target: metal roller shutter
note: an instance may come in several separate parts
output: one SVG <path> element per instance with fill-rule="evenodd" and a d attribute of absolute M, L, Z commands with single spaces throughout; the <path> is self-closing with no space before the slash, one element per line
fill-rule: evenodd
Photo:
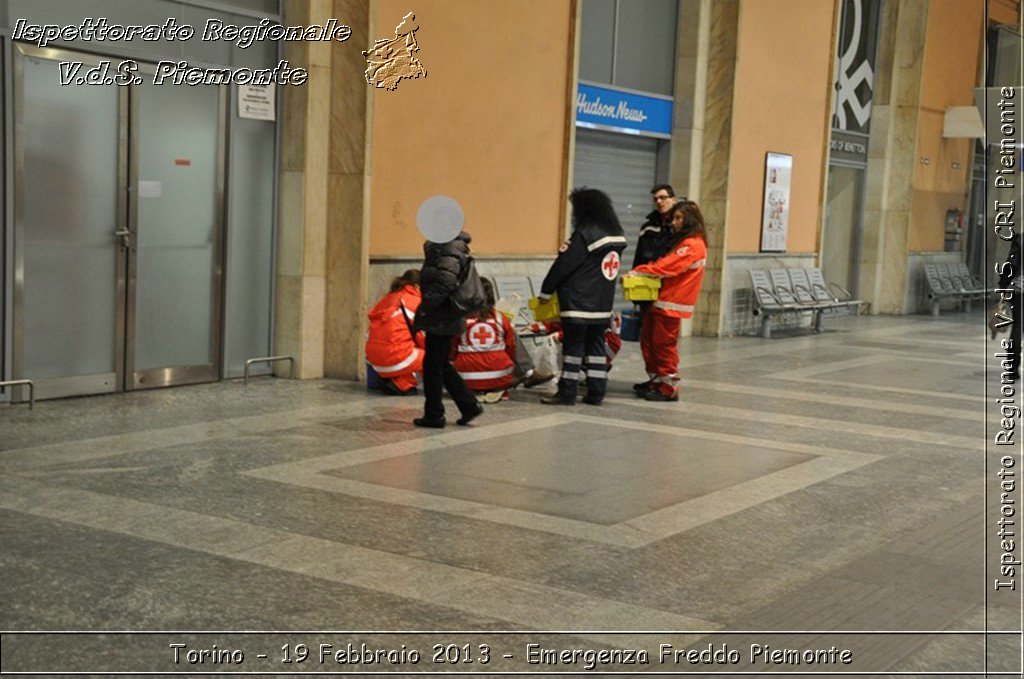
<path fill-rule="evenodd" d="M 650 191 L 656 182 L 657 160 L 657 139 L 577 128 L 574 170 L 574 183 L 576 187 L 584 186 L 601 190 L 610 196 L 628 241 L 628 246 L 623 255 L 623 271 L 627 270 L 632 263 L 636 240 L 645 217 L 653 208 Z M 618 308 L 631 306 L 622 296 L 620 287 L 616 304 Z"/>

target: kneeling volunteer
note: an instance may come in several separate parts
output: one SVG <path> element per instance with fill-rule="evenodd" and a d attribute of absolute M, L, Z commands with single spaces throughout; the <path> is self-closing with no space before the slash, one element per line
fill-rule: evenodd
<path fill-rule="evenodd" d="M 369 311 L 369 334 L 365 349 L 367 360 L 381 379 L 383 392 L 390 395 L 409 395 L 417 393 L 418 375 L 422 371 L 423 355 L 423 337 L 412 332 L 412 324 L 421 301 L 419 285 L 420 272 L 416 269 L 410 269 L 392 281 L 389 292 Z"/>
<path fill-rule="evenodd" d="M 481 279 L 487 298 L 488 306 L 479 313 L 468 318 L 465 331 L 459 336 L 453 347 L 453 363 L 469 389 L 475 392 L 490 392 L 501 398 L 503 392 L 515 383 L 516 335 L 509 319 L 494 309 L 495 297 L 493 286 L 489 280 Z"/>

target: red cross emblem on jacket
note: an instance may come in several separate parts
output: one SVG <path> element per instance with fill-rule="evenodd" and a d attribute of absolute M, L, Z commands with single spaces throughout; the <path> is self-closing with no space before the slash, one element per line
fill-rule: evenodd
<path fill-rule="evenodd" d="M 493 329 L 486 323 L 477 323 L 470 334 L 470 341 L 475 346 L 488 346 L 494 343 L 496 337 Z"/>
<path fill-rule="evenodd" d="M 603 259 L 601 265 L 602 273 L 607 280 L 614 280 L 618 274 L 620 267 L 620 260 L 618 252 L 614 251 L 610 251 Z"/>

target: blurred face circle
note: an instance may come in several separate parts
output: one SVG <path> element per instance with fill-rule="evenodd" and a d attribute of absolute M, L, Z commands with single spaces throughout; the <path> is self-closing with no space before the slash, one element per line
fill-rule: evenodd
<path fill-rule="evenodd" d="M 464 217 L 462 209 L 458 202 L 448 196 L 436 195 L 424 201 L 420 206 L 417 212 L 417 227 L 421 234 L 429 241 L 436 243 L 446 243 L 451 241 L 462 231 L 464 223 Z"/>
<path fill-rule="evenodd" d="M 670 196 L 666 190 L 662 189 L 656 192 L 653 196 L 654 203 L 658 211 L 663 215 L 667 214 L 674 206 L 676 202 L 676 197 Z"/>

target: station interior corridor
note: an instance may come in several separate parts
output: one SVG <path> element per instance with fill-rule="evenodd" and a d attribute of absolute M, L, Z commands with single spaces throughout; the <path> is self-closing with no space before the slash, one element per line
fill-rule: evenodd
<path fill-rule="evenodd" d="M 822 335 L 782 332 L 775 338 L 685 338 L 682 343 L 683 393 L 679 403 L 652 403 L 634 398 L 628 386 L 643 377 L 636 344 L 626 343 L 613 370 L 606 404 L 552 409 L 538 403 L 546 388 L 515 391 L 510 402 L 493 405 L 471 426 L 424 431 L 410 425 L 422 408 L 421 398 L 387 398 L 353 382 L 258 379 L 49 402 L 0 409 L 0 576 L 5 630 L 365 630 L 359 641 L 395 646 L 398 640 L 372 630 L 491 630 L 487 644 L 523 650 L 524 638 L 558 645 L 653 643 L 652 637 L 612 631 L 659 631 L 679 647 L 773 641 L 769 631 L 806 631 L 805 646 L 847 642 L 861 671 L 979 667 L 985 647 L 979 636 L 822 634 L 828 631 L 979 630 L 985 625 L 985 514 L 983 498 L 986 390 L 999 382 L 982 311 L 941 316 L 836 318 Z M 97 656 L 95 636 L 75 636 L 61 640 L 60 667 L 167 669 L 166 643 L 147 636 Z M 47 638 L 27 636 L 5 649 L 8 670 L 24 660 L 45 671 Z M 1014 629 L 1020 611 L 993 597 L 988 606 L 988 629 Z M 989 638 L 989 667 L 1016 662 L 1016 638 Z M 161 646 L 143 662 L 138 653 L 149 645 Z"/>

